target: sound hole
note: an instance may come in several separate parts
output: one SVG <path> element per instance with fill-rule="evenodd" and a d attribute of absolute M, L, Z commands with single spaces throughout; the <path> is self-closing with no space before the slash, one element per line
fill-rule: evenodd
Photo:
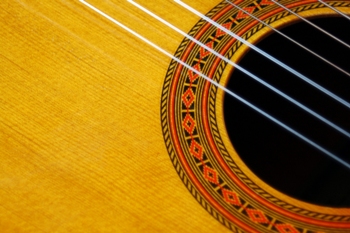
<path fill-rule="evenodd" d="M 318 205 L 334 207 L 350 207 L 350 170 L 261 115 L 235 99 L 226 95 L 224 105 L 225 123 L 232 143 L 239 155 L 249 168 L 260 178 L 271 186 L 283 193 L 300 200 Z M 236 69 L 232 74 L 228 84 L 228 88 L 323 147 L 337 155 L 342 159 L 350 163 L 350 139 L 335 130 L 258 83 Z M 277 65 L 251 50 L 240 60 L 240 65 L 292 97 L 346 130 L 350 133 L 350 109 L 338 103 Z M 314 81 L 350 102 L 350 78 L 315 57 L 277 34 L 274 33 L 256 45 L 260 48 L 287 64 Z M 350 50 L 323 34 L 304 23 L 298 23 L 282 29 L 282 32 L 346 70 L 350 73 Z M 341 18 L 319 18 L 311 21 L 350 44 L 350 22 Z"/>

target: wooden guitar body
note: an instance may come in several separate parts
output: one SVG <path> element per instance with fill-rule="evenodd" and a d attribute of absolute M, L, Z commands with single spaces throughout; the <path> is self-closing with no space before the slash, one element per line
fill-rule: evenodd
<path fill-rule="evenodd" d="M 286 195 L 272 187 L 257 176 L 242 160 L 229 139 L 223 115 L 224 92 L 203 79 L 197 74 L 158 51 L 80 2 L 71 0 L 50 1 L 16 0 L 5 0 L 0 3 L 0 62 L 0 232 L 294 232 L 350 232 L 350 208 L 332 207 L 308 203 Z M 116 0 L 101 1 L 89 0 L 87 2 L 156 44 L 189 65 L 222 85 L 226 85 L 234 68 L 214 55 L 155 19 L 126 1 Z M 240 61 L 249 48 L 216 27 L 185 9 L 173 1 L 152 1 L 138 0 L 140 4 L 234 62 Z M 191 1 L 185 3 L 254 44 L 272 32 L 225 1 L 208 0 Z M 242 7 L 277 28 L 297 22 L 297 18 L 268 0 L 236 2 Z M 334 12 L 317 1 L 280 1 L 286 6 L 306 18 L 334 16 Z M 350 1 L 328 1 L 332 5 L 349 14 Z"/>

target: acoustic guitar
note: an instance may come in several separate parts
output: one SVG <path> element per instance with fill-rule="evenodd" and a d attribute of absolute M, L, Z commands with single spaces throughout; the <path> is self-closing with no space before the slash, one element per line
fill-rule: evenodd
<path fill-rule="evenodd" d="M 349 137 L 349 61 L 349 21 L 330 7 L 350 15 L 350 1 L 283 0 L 275 2 L 269 0 L 245 1 L 181 1 L 61 0 L 57 1 L 3 0 L 0 4 L 0 57 L 1 61 L 0 78 L 0 232 L 289 232 L 350 232 Z M 314 29 L 305 19 L 323 28 L 342 42 L 334 40 Z M 274 30 L 284 33 L 305 47 L 297 46 Z M 303 106 L 297 108 L 291 98 Z"/>

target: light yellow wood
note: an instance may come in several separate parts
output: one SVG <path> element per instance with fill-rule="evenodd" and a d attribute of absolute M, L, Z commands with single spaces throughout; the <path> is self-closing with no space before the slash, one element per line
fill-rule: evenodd
<path fill-rule="evenodd" d="M 101 17 L 76 0 L 54 1 L 24 0 L 5 0 L 0 2 L 0 158 L 0 232 L 182 232 L 229 231 L 202 208 L 185 187 L 175 171 L 166 150 L 160 125 L 160 99 L 163 81 L 170 59 Z M 158 23 L 125 1 L 94 1 L 90 2 L 141 34 L 153 40 L 173 54 L 183 37 Z M 187 13 L 188 21 L 175 16 L 183 10 L 171 1 L 165 2 L 138 1 L 188 31 L 199 19 Z M 208 10 L 216 5 L 218 1 L 207 1 Z"/>
<path fill-rule="evenodd" d="M 85 6 L 77 0 L 44 1 L 40 0 L 1 0 L 0 5 L 0 198 L 0 232 L 229 232 L 229 230 L 207 212 L 183 185 L 170 160 L 164 143 L 160 122 L 160 102 L 162 87 L 170 59 Z M 88 0 L 95 6 L 173 54 L 184 37 L 153 19 L 124 0 Z M 163 1 L 137 0 L 141 4 L 187 33 L 200 19 L 170 0 Z M 219 0 L 184 1 L 205 14 L 220 2 Z M 268 186 L 258 179 L 262 186 Z M 219 111 L 218 118 L 223 118 Z M 225 127 L 222 120 L 220 127 Z"/>

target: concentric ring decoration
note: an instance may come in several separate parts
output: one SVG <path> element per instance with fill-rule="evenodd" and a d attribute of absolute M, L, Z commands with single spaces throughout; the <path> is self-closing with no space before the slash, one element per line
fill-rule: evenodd
<path fill-rule="evenodd" d="M 161 122 L 165 143 L 172 162 L 176 171 L 187 188 L 193 196 L 212 216 L 234 232 L 278 232 L 282 233 L 311 232 L 350 232 L 350 209 L 344 208 L 330 208 L 314 205 L 297 200 L 278 192 L 255 176 L 239 157 L 229 140 L 224 125 L 222 111 L 224 92 L 203 79 L 197 74 L 179 64 L 173 60 L 169 66 L 164 83 L 161 102 Z M 254 20 L 243 12 L 236 9 L 224 0 L 210 11 L 207 16 L 229 30 L 254 44 L 272 31 Z M 224 86 L 233 68 L 210 52 L 186 38 L 182 42 L 176 51 L 175 56 Z M 204 20 L 200 20 L 188 34 L 234 62 L 239 61 L 249 48 L 223 31 Z M 239 1 L 234 3 L 266 22 L 279 28 L 298 19 L 269 0 L 258 0 L 256 1 Z M 301 1 L 279 1 L 290 9 L 305 17 L 335 14 L 319 2 L 314 0 Z M 327 1 L 330 5 L 350 10 L 350 1 Z"/>

